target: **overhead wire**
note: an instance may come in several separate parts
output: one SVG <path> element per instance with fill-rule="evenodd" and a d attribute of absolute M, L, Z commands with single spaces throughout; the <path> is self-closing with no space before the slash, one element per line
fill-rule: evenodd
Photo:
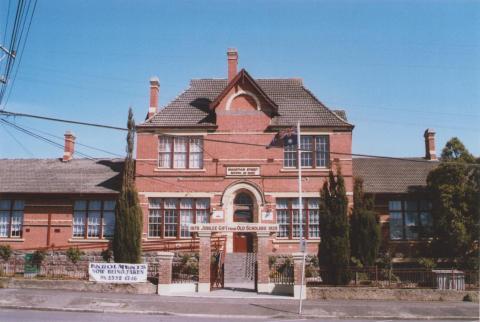
<path fill-rule="evenodd" d="M 7 125 L 1 124 L 0 124 L 4 130 L 19 146 L 28 154 L 33 158 L 35 157 L 33 153 L 19 140 L 15 137 L 13 133 L 10 132 L 6 126 Z"/>

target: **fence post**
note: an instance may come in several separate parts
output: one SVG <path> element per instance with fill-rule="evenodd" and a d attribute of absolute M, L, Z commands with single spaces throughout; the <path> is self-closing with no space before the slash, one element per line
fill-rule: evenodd
<path fill-rule="evenodd" d="M 379 282 L 378 284 L 378 267 L 379 266 L 375 265 L 375 283 L 378 287 Z"/>
<path fill-rule="evenodd" d="M 158 286 L 157 291 L 158 295 L 167 294 L 170 292 L 170 288 L 172 281 L 172 265 L 174 253 L 168 252 L 157 252 L 156 256 L 158 260 Z"/>
<path fill-rule="evenodd" d="M 202 231 L 198 232 L 199 240 L 199 273 L 198 292 L 203 293 L 211 291 L 211 231 Z"/>
<path fill-rule="evenodd" d="M 256 287 L 258 293 L 271 293 L 272 290 L 269 283 L 269 274 L 268 251 L 268 245 L 270 233 L 268 232 L 257 232 L 257 259 L 256 257 L 257 268 Z"/>
<path fill-rule="evenodd" d="M 294 268 L 294 298 L 298 299 L 303 298 L 301 299 L 306 299 L 306 288 L 304 284 L 303 290 L 301 295 L 300 292 L 302 280 L 302 272 L 303 258 L 304 254 L 302 253 L 292 253 Z"/>

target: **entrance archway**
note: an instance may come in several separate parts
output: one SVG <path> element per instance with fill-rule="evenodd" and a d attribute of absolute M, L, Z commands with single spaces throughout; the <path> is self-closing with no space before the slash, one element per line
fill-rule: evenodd
<path fill-rule="evenodd" d="M 248 191 L 241 191 L 236 194 L 234 199 L 233 208 L 233 221 L 243 223 L 250 223 L 254 222 L 254 205 L 252 197 Z M 252 233 L 237 232 L 233 234 L 233 252 L 248 253 L 254 253 L 254 237 Z"/>

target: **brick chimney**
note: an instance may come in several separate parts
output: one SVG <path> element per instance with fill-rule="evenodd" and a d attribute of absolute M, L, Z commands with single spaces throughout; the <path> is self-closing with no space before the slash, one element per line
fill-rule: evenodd
<path fill-rule="evenodd" d="M 149 118 L 153 116 L 158 110 L 159 90 L 160 86 L 158 77 L 151 77 L 150 80 L 150 104 L 147 118 Z"/>
<path fill-rule="evenodd" d="M 425 159 L 430 160 L 437 160 L 437 158 L 435 148 L 435 131 L 432 129 L 426 129 L 424 133 L 425 143 Z"/>
<path fill-rule="evenodd" d="M 67 162 L 73 159 L 74 150 L 75 142 L 75 137 L 72 132 L 68 131 L 66 131 L 64 135 L 64 153 L 62 161 Z"/>
<path fill-rule="evenodd" d="M 229 48 L 227 51 L 228 69 L 228 82 L 229 82 L 237 75 L 238 55 L 237 49 L 233 48 Z"/>

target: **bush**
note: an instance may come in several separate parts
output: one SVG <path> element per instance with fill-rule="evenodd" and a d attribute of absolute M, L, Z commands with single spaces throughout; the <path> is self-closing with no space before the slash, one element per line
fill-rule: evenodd
<path fill-rule="evenodd" d="M 10 245 L 0 245 L 0 257 L 6 262 L 9 260 L 12 254 L 12 251 Z"/>
<path fill-rule="evenodd" d="M 417 263 L 423 268 L 429 270 L 431 270 L 435 268 L 437 264 L 435 260 L 432 258 L 427 258 L 423 257 L 418 259 L 417 258 Z"/>
<path fill-rule="evenodd" d="M 83 250 L 82 252 L 78 247 L 71 247 L 67 250 L 66 254 L 69 260 L 74 264 L 76 264 L 81 258 L 84 254 Z"/>
<path fill-rule="evenodd" d="M 111 249 L 107 248 L 107 249 L 102 250 L 101 255 L 103 259 L 105 262 L 109 262 L 111 261 L 113 257 L 113 253 Z"/>
<path fill-rule="evenodd" d="M 473 302 L 473 299 L 471 295 L 470 294 L 466 294 L 463 298 L 463 301 L 469 302 Z"/>
<path fill-rule="evenodd" d="M 46 256 L 46 251 L 44 250 L 36 250 L 33 254 L 32 259 L 32 263 L 38 266 L 40 266 L 44 260 Z"/>

